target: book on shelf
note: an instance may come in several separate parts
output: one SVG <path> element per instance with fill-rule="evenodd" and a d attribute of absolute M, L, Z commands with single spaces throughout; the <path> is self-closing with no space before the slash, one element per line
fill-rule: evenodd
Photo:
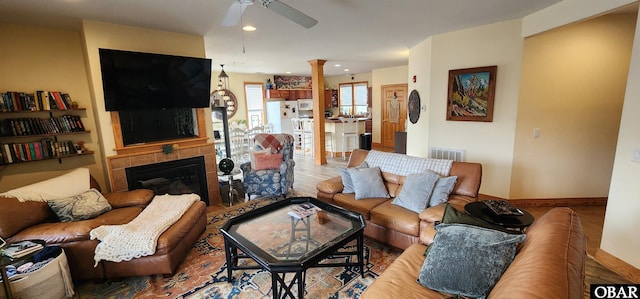
<path fill-rule="evenodd" d="M 289 215 L 295 218 L 300 219 L 310 216 L 320 211 L 322 211 L 322 209 L 313 204 L 309 202 L 293 205 L 290 207 L 290 211 L 288 213 Z"/>
<path fill-rule="evenodd" d="M 522 211 L 516 207 L 511 205 L 508 201 L 504 200 L 482 200 L 481 202 L 486 205 L 493 214 L 497 216 L 521 216 L 525 214 Z"/>
<path fill-rule="evenodd" d="M 14 243 L 9 244 L 5 246 L 2 250 L 2 254 L 11 258 L 18 258 L 27 255 L 43 248 L 43 245 L 29 240 L 24 240 L 26 241 L 21 241 Z"/>

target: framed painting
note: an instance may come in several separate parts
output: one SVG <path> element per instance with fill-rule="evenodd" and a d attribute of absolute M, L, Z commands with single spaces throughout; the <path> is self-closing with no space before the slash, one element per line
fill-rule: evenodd
<path fill-rule="evenodd" d="M 497 66 L 482 67 L 452 70 L 449 70 L 447 106 L 447 115 L 445 119 L 455 121 L 471 121 L 492 122 L 493 115 Z"/>

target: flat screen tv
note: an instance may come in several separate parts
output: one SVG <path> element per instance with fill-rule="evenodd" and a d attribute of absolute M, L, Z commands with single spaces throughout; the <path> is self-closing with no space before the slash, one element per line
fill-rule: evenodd
<path fill-rule="evenodd" d="M 106 111 L 144 110 L 168 108 L 202 108 L 210 106 L 211 65 L 211 59 L 115 50 L 109 49 L 99 49 L 101 69 Z"/>

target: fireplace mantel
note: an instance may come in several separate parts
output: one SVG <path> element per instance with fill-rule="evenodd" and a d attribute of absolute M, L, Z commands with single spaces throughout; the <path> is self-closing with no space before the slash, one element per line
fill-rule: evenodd
<path fill-rule="evenodd" d="M 125 169 L 129 167 L 151 164 L 199 156 L 203 156 L 205 161 L 205 168 L 207 179 L 207 185 L 210 205 L 220 205 L 221 203 L 217 173 L 217 165 L 215 153 L 215 146 L 212 142 L 201 145 L 182 146 L 167 155 L 160 150 L 147 151 L 139 153 L 123 154 L 107 157 L 111 187 L 112 192 L 123 191 L 128 190 L 128 187 Z"/>

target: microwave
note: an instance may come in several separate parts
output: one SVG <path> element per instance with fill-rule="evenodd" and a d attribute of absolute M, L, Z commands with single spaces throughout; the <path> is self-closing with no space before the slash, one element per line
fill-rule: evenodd
<path fill-rule="evenodd" d="M 308 111 L 313 110 L 313 99 L 299 99 L 298 102 L 298 109 L 302 111 Z"/>

